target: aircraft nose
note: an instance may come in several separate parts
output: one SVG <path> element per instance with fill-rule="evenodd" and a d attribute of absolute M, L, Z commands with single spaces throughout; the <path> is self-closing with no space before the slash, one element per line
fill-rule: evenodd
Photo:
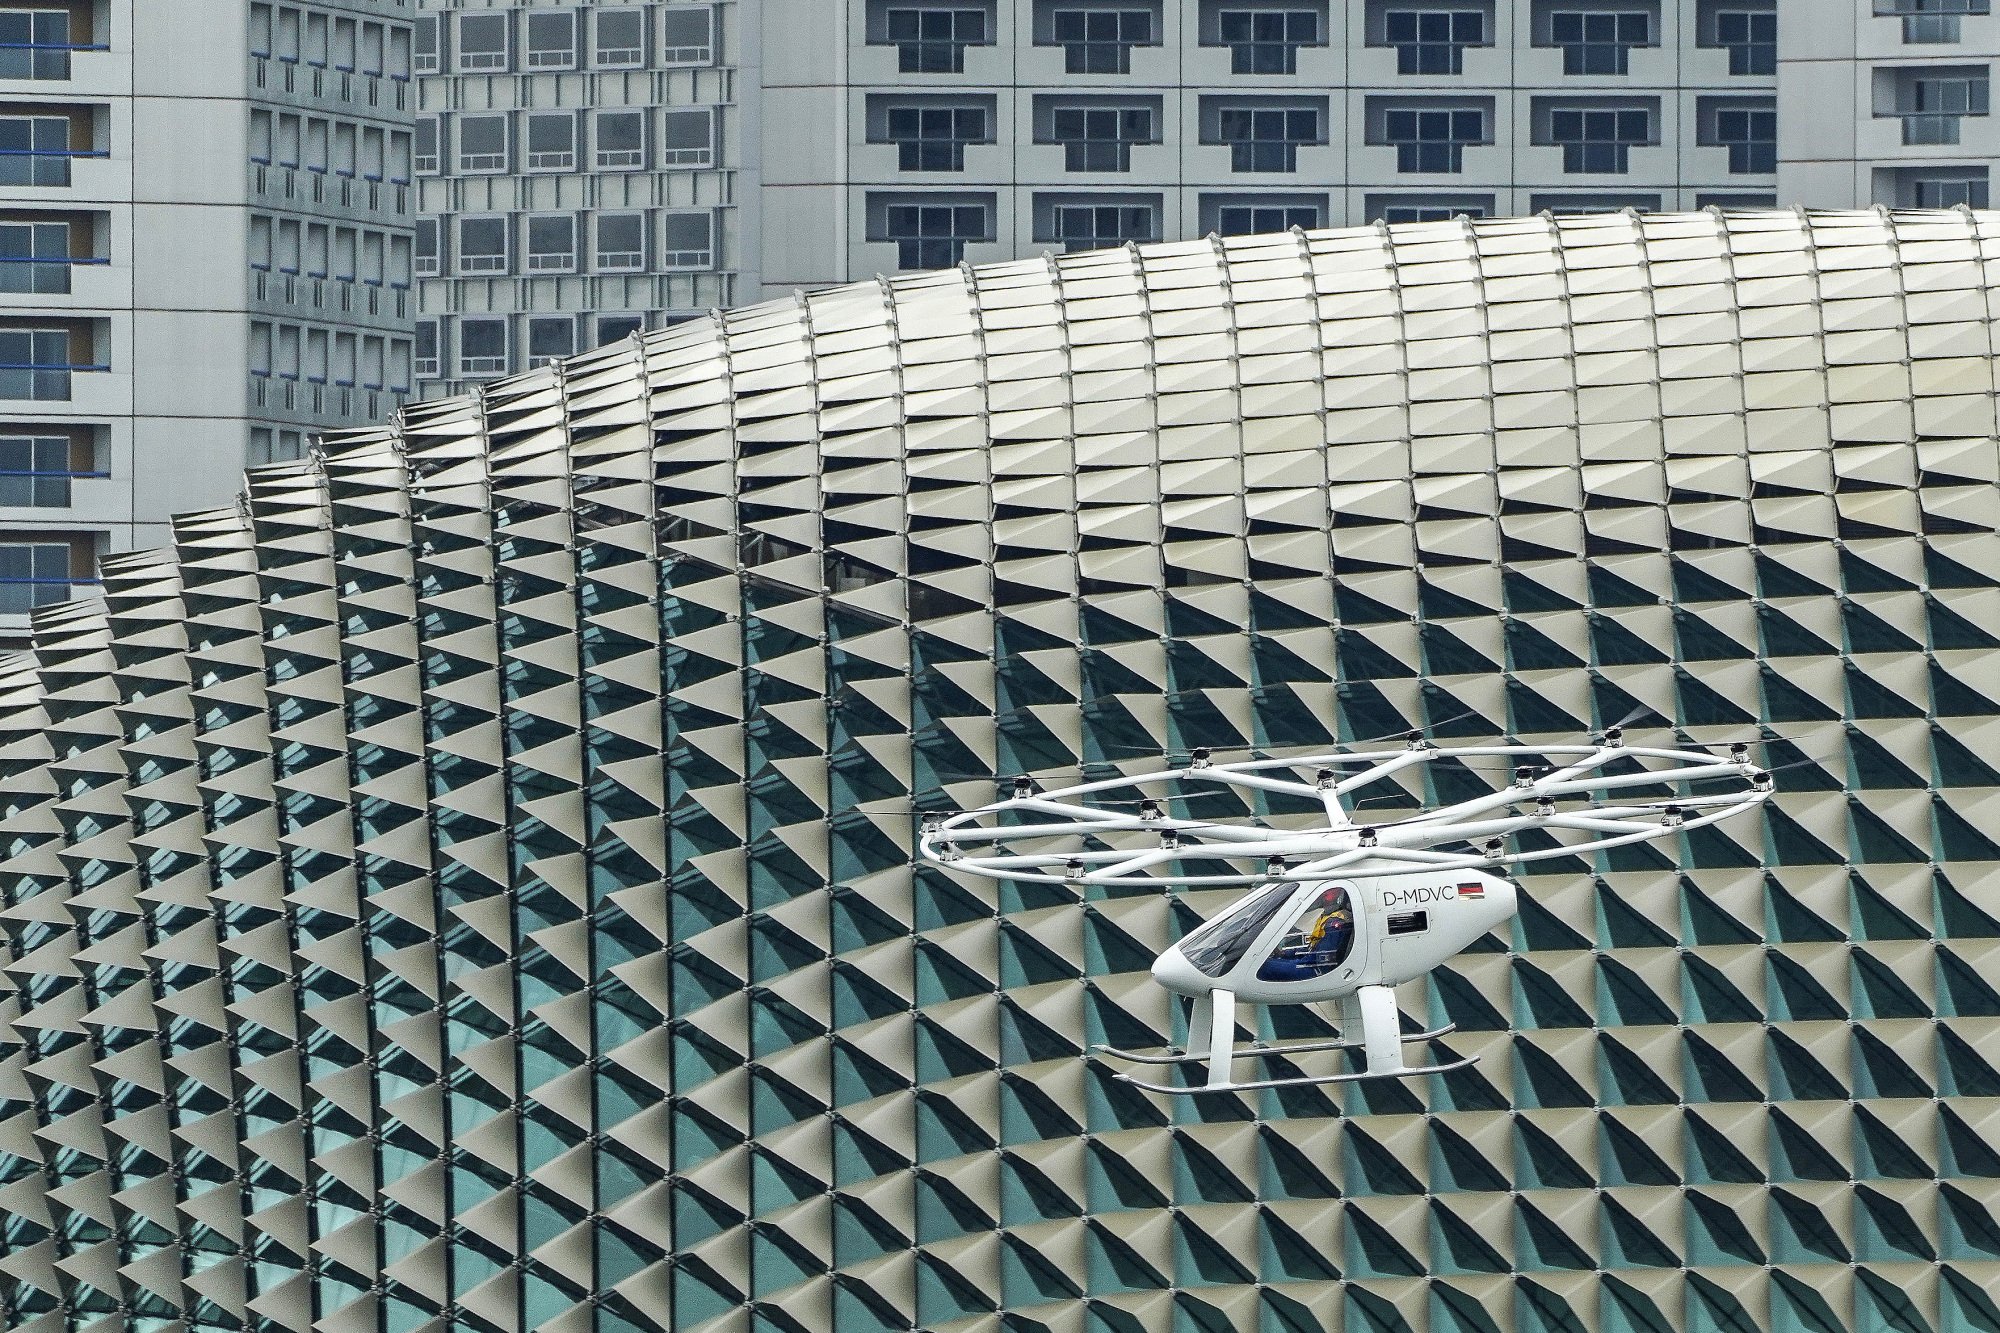
<path fill-rule="evenodd" d="M 1156 982 L 1172 992 L 1190 996 L 1201 996 L 1206 994 L 1216 983 L 1196 969 L 1183 952 L 1180 945 L 1176 944 L 1157 956 L 1152 965 L 1151 972 Z"/>

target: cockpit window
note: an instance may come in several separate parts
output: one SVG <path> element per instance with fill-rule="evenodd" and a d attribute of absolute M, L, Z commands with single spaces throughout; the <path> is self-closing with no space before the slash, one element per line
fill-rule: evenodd
<path fill-rule="evenodd" d="M 1268 886 L 1260 895 L 1249 899 L 1192 933 L 1182 945 L 1183 954 L 1194 967 L 1209 977 L 1220 978 L 1238 963 L 1272 919 L 1278 915 L 1297 892 L 1297 884 L 1279 883 Z"/>
<path fill-rule="evenodd" d="M 1341 965 L 1352 950 L 1354 939 L 1354 922 L 1347 891 L 1339 886 L 1329 886 L 1307 902 L 1306 907 L 1280 939 L 1259 970 L 1258 980 L 1273 982 L 1316 980 Z"/>

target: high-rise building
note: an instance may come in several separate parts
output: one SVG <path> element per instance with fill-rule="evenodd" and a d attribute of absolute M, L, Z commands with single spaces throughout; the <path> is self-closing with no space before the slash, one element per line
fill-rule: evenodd
<path fill-rule="evenodd" d="M 612 4 L 480 3 L 422 0 L 415 48 L 421 100 L 416 125 L 420 204 L 416 256 L 422 310 L 417 326 L 417 375 L 432 395 L 532 366 L 759 294 L 747 232 L 756 216 L 756 174 L 744 161 L 745 132 L 754 133 L 757 102 L 742 87 L 740 9 L 735 0 L 671 0 Z"/>
<path fill-rule="evenodd" d="M 1864 211 L 1436 222 L 1107 250 L 865 283 L 705 318 L 430 404 L 253 477 L 246 504 L 182 519 L 173 552 L 115 561 L 108 601 L 51 610 L 32 654 L 0 660 L 0 1328 L 35 1333 L 1983 1333 L 2000 1328 L 2000 770 L 2000 397 L 2000 215 Z M 1189 754 L 1335 745 L 1403 730 L 1561 745 L 1618 721 L 1665 744 L 1754 744 L 1779 787 L 1760 815 L 1521 874 L 1521 916 L 1398 995 L 1408 1032 L 1458 1024 L 1431 1052 L 1480 1060 L 1439 1077 L 1167 1099 L 1123 1083 L 1090 1050 L 1186 1037 L 1149 962 L 1238 891 L 995 883 L 915 860 L 921 811 L 985 804 L 1012 773 L 1060 786 Z M 1367 817 L 1505 788 L 1513 776 L 1470 762 Z M 1324 1016 L 1296 1007 L 1244 1013 L 1261 1039 L 1329 1036 Z"/>
<path fill-rule="evenodd" d="M 380 419 L 410 388 L 410 29 L 404 0 L 194 0 L 174 5 L 78 0 L 0 8 L 0 475 L 0 644 L 20 636 L 30 611 L 94 586 L 101 554 L 163 543 L 173 513 L 228 501 L 246 464 L 298 456 L 312 432 Z"/>
<path fill-rule="evenodd" d="M 1772 0 L 765 0 L 762 51 L 765 281 L 779 286 L 1136 241 L 1448 216 L 1763 205 L 1776 202 L 1778 5 Z"/>
<path fill-rule="evenodd" d="M 1785 39 L 1779 49 L 1779 83 L 1787 111 L 1779 138 L 1780 182 L 1786 199 L 1831 208 L 1877 203 L 1894 207 L 1988 206 L 1994 171 L 2000 167 L 2000 131 L 1989 104 L 1993 65 L 2000 57 L 2000 23 L 1987 0 L 1874 0 L 1839 15 L 1808 0 L 1787 0 Z"/>

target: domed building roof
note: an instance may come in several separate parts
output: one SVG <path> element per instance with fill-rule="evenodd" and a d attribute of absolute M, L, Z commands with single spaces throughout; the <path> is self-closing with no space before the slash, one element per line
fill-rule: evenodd
<path fill-rule="evenodd" d="M 0 662 L 0 1056 L 0 1325 L 13 1329 L 724 1331 L 1987 1329 L 2000 1328 L 2000 905 L 1994 898 L 2000 603 L 1995 380 L 2000 214 L 1671 214 L 1441 223 L 1143 247 L 919 275 L 725 313 L 430 404 L 252 477 L 239 505 L 181 519 L 171 550 L 112 560 L 104 599 L 43 612 L 32 652 Z M 1167 1100 L 1119 1084 L 1086 1048 L 1173 1040 L 1177 1014 L 1147 964 L 1229 893 L 1115 895 L 959 879 L 913 861 L 917 809 L 984 803 L 997 776 L 1157 767 L 1162 753 L 1344 744 L 1397 731 L 1565 742 L 1621 720 L 1684 744 L 1760 741 L 1781 789 L 1760 818 L 1525 876 L 1521 918 L 1399 995 L 1408 1024 L 1460 1028 L 1435 1046 L 1481 1063 L 1437 1079 Z M 1319 1014 L 1264 1010 L 1262 1038 L 1328 1032 Z"/>

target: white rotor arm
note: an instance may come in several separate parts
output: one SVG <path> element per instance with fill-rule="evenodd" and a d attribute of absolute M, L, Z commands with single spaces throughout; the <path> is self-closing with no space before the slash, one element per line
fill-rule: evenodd
<path fill-rule="evenodd" d="M 1037 792 L 1017 781 L 1018 795 L 975 810 L 925 817 L 919 848 L 926 860 L 984 877 L 1056 884 L 1152 883 L 1185 887 L 1231 886 L 1276 881 L 1498 867 L 1603 851 L 1717 823 L 1761 804 L 1773 791 L 1770 776 L 1748 760 L 1747 747 L 1735 746 L 1727 760 L 1703 751 L 1631 747 L 1609 740 L 1592 746 L 1489 745 L 1443 748 L 1418 740 L 1403 749 L 1218 764 L 1200 750 L 1186 766 Z M 1419 766 L 1444 762 L 1513 765 L 1512 779 L 1493 791 L 1375 824 L 1355 823 L 1349 798 L 1374 786 L 1402 792 L 1389 778 Z M 1323 818 L 1277 814 L 1256 822 L 1228 822 L 1169 816 L 1168 807 L 1201 794 L 1228 790 L 1288 797 L 1323 811 Z M 1528 831 L 1543 833 L 1555 844 L 1522 848 L 1509 841 Z M 1128 798 L 1113 806 L 1101 801 L 1110 792 Z"/>

